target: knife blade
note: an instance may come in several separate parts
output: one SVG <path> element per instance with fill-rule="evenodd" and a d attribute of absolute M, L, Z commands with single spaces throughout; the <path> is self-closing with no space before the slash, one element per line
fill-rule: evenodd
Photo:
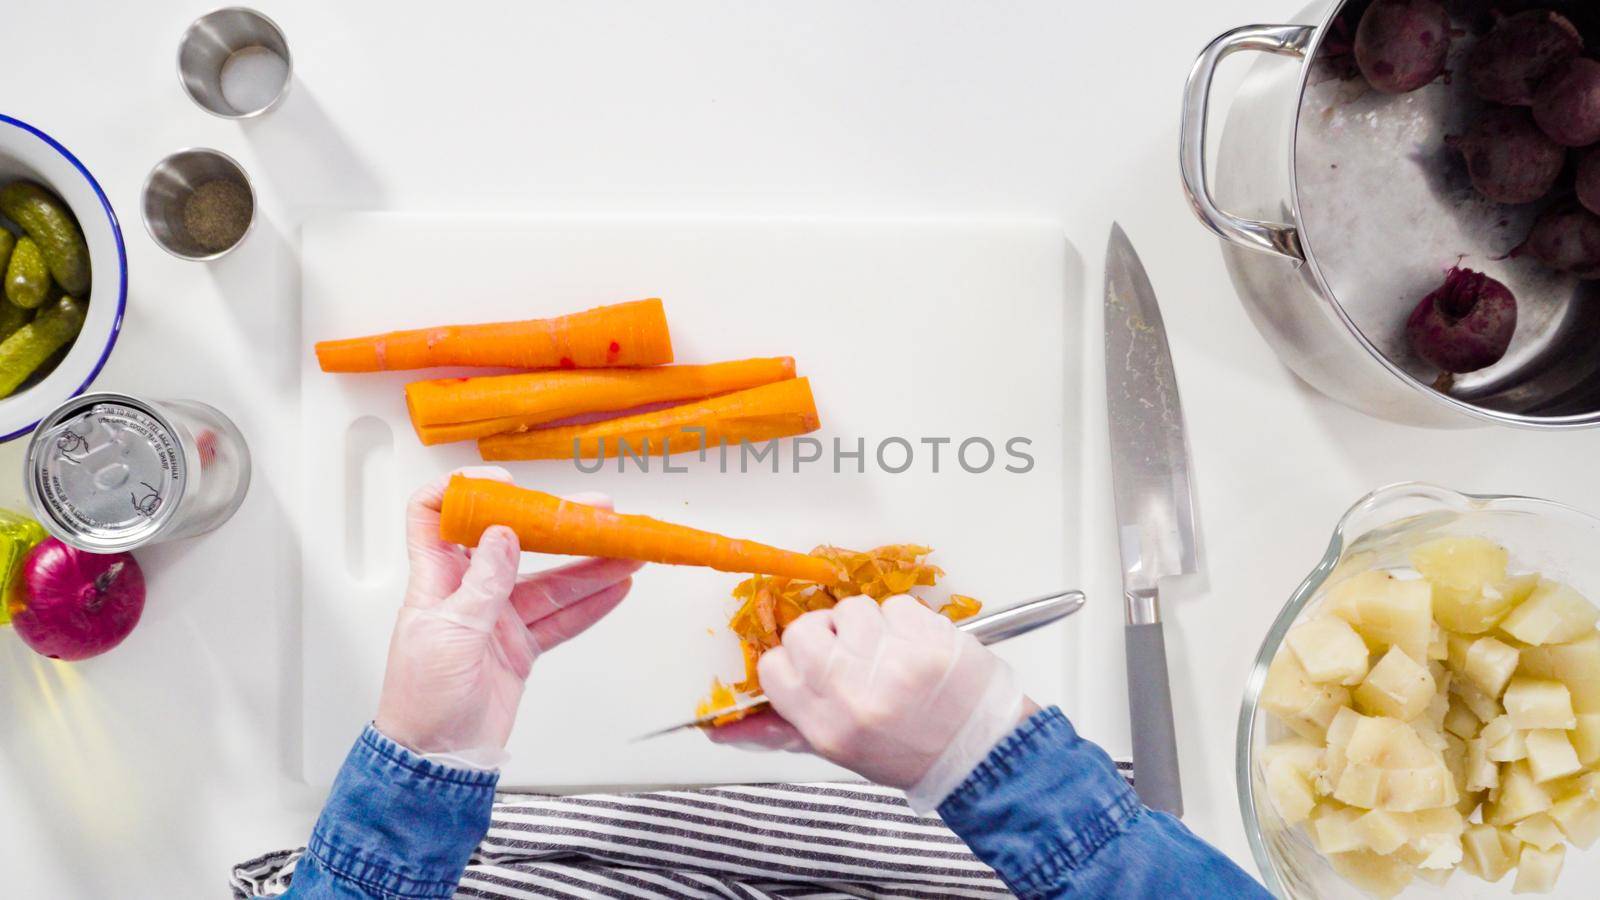
<path fill-rule="evenodd" d="M 1071 590 L 1044 595 L 1004 609 L 972 618 L 957 624 L 957 629 L 970 633 L 985 645 L 995 644 L 1027 633 L 1076 613 L 1087 601 L 1082 591 Z M 756 712 L 770 705 L 764 694 L 758 693 L 741 699 L 733 706 L 647 733 L 632 739 L 634 743 L 686 729 L 710 727 L 719 719 L 737 712 Z"/>
<path fill-rule="evenodd" d="M 1164 325 L 1153 288 L 1140 259 L 1122 228 L 1114 223 L 1107 249 L 1104 305 L 1107 394 L 1112 476 L 1127 613 L 1125 633 L 1136 790 L 1147 806 L 1182 816 L 1182 798 L 1163 632 L 1159 609 L 1160 579 L 1198 571 L 1189 470 L 1189 456 L 1177 384 Z"/>

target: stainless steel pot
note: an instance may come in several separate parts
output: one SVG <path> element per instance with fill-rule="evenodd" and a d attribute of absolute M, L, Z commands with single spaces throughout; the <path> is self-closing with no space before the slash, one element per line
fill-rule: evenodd
<path fill-rule="evenodd" d="M 1485 421 L 1540 429 L 1600 425 L 1600 299 L 1589 297 L 1591 285 L 1549 272 L 1528 258 L 1507 258 L 1541 207 L 1500 207 L 1475 196 L 1460 161 L 1444 147 L 1445 134 L 1457 133 L 1480 105 L 1461 77 L 1397 98 L 1367 90 L 1362 80 L 1338 78 L 1328 70 L 1335 51 L 1322 52 L 1340 14 L 1359 0 L 1320 3 L 1301 18 L 1318 25 L 1249 25 L 1221 34 L 1200 56 L 1187 83 L 1180 147 L 1182 177 L 1193 208 L 1202 223 L 1221 237 L 1228 270 L 1256 326 L 1296 375 L 1336 400 L 1382 418 L 1418 425 L 1457 427 Z M 1404 318 L 1456 262 L 1490 274 L 1510 286 L 1519 299 L 1519 328 L 1506 358 L 1489 369 L 1459 377 L 1446 393 L 1433 387 L 1438 374 L 1413 356 L 1404 339 Z M 1234 96 L 1219 151 L 1214 195 L 1206 177 L 1206 141 L 1212 79 L 1221 60 L 1245 50 L 1299 61 L 1260 60 Z M 1457 38 L 1450 66 L 1455 70 L 1474 37 Z M 1340 24 L 1348 36 L 1353 15 Z"/>

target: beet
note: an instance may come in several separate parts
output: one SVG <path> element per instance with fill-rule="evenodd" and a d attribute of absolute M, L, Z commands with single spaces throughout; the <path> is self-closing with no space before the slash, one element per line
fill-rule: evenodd
<path fill-rule="evenodd" d="M 1580 158 L 1576 171 L 1575 187 L 1578 200 L 1589 211 L 1600 215 L 1600 147 L 1588 151 Z"/>
<path fill-rule="evenodd" d="M 1513 252 L 1517 255 L 1527 253 L 1551 268 L 1588 280 L 1600 279 L 1600 217 L 1576 203 L 1563 203 L 1549 209 L 1539 217 L 1525 243 Z"/>
<path fill-rule="evenodd" d="M 1549 10 L 1533 10 L 1505 18 L 1475 45 L 1467 59 L 1467 74 L 1476 96 L 1487 101 L 1514 106 L 1532 106 L 1538 85 L 1564 63 L 1579 56 L 1583 50 L 1584 42 L 1576 27 L 1564 16 Z"/>
<path fill-rule="evenodd" d="M 1451 30 L 1447 13 L 1437 0 L 1375 0 L 1363 15 L 1357 29 L 1354 49 L 1359 69 L 1373 88 L 1383 93 L 1398 94 L 1413 91 L 1431 82 L 1444 72 L 1451 38 Z"/>
<path fill-rule="evenodd" d="M 1443 285 L 1422 299 L 1407 321 L 1407 335 L 1414 352 L 1426 362 L 1448 373 L 1464 373 L 1486 368 L 1503 358 L 1516 328 L 1517 306 L 1514 296 L 1505 285 L 1481 273 L 1457 267 L 1450 270 Z"/>
<path fill-rule="evenodd" d="M 1545 80 L 1536 93 L 1533 108 L 1534 117 L 1542 130 L 1558 143 L 1570 147 L 1583 147 L 1600 141 L 1600 62 L 1586 58 L 1577 58 L 1562 64 Z"/>
<path fill-rule="evenodd" d="M 1446 143 L 1464 155 L 1474 187 L 1485 197 L 1496 202 L 1510 204 L 1530 203 L 1543 197 L 1553 188 L 1565 165 L 1566 150 L 1541 131 L 1528 111 L 1520 109 L 1494 108 L 1481 114 L 1464 136 L 1447 138 Z"/>

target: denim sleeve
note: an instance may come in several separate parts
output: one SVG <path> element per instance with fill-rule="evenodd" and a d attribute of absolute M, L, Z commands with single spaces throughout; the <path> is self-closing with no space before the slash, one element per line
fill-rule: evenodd
<path fill-rule="evenodd" d="M 1263 887 L 1222 854 L 1193 835 L 1173 817 L 1144 808 L 1102 748 L 1081 738 L 1059 709 L 1052 707 L 1033 716 L 1000 743 L 939 808 L 939 815 L 1022 898 L 1049 898 L 1065 896 L 1151 898 L 1196 897 L 1270 897 Z"/>
<path fill-rule="evenodd" d="M 338 775 L 308 843 L 307 851 L 296 865 L 290 890 L 283 897 L 299 900 L 321 900 L 325 898 L 381 898 L 387 900 L 451 897 L 472 853 L 488 829 L 498 772 L 449 768 L 424 759 L 400 746 L 369 725 L 356 742 Z"/>

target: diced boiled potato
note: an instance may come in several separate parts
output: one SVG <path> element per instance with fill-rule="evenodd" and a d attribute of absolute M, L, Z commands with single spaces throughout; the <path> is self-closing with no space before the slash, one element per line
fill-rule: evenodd
<path fill-rule="evenodd" d="M 1549 811 L 1549 816 L 1558 826 L 1569 841 L 1581 848 L 1589 848 L 1600 838 L 1600 800 L 1582 795 L 1574 795 L 1555 802 Z"/>
<path fill-rule="evenodd" d="M 1380 855 L 1389 855 L 1407 843 L 1411 837 L 1410 824 L 1407 814 L 1390 812 L 1383 810 L 1373 810 L 1362 815 L 1356 822 L 1357 830 L 1365 847 Z"/>
<path fill-rule="evenodd" d="M 1365 718 L 1347 706 L 1338 710 L 1327 728 L 1324 758 L 1316 779 L 1315 787 L 1319 795 L 1331 795 L 1347 763 L 1346 749 L 1357 725 Z"/>
<path fill-rule="evenodd" d="M 1430 639 L 1427 651 L 1428 659 L 1434 661 L 1440 661 L 1447 660 L 1449 656 L 1448 633 L 1435 621 L 1430 628 Z"/>
<path fill-rule="evenodd" d="M 1436 692 L 1436 682 L 1425 666 L 1396 646 L 1390 648 L 1352 693 L 1357 709 L 1369 715 L 1387 716 L 1407 721 L 1416 718 L 1425 711 Z"/>
<path fill-rule="evenodd" d="M 1349 689 L 1339 685 L 1319 685 L 1312 682 L 1292 654 L 1280 653 L 1274 659 L 1270 666 L 1260 700 L 1261 706 L 1303 737 L 1314 740 L 1323 740 L 1327 726 L 1339 709 L 1350 705 Z"/>
<path fill-rule="evenodd" d="M 1489 722 L 1503 714 L 1503 708 L 1499 700 L 1487 696 L 1467 678 L 1452 679 L 1448 689 L 1450 693 L 1461 700 L 1482 722 Z"/>
<path fill-rule="evenodd" d="M 1481 728 L 1482 724 L 1469 708 L 1456 697 L 1451 697 L 1443 725 L 1446 732 L 1454 735 L 1464 740 L 1468 740 L 1477 736 Z"/>
<path fill-rule="evenodd" d="M 1405 824 L 1408 835 L 1407 846 L 1422 856 L 1421 867 L 1431 869 L 1456 866 L 1462 857 L 1461 838 L 1466 824 L 1463 815 L 1453 808 L 1430 809 L 1408 814 Z"/>
<path fill-rule="evenodd" d="M 1420 579 L 1402 580 L 1382 571 L 1370 571 L 1346 580 L 1330 590 L 1326 603 L 1329 611 L 1352 625 L 1372 650 L 1383 650 L 1395 645 L 1418 662 L 1426 662 L 1432 634 L 1432 589 L 1429 583 Z"/>
<path fill-rule="evenodd" d="M 1306 819 L 1315 805 L 1316 799 L 1310 776 L 1296 767 L 1290 758 L 1281 757 L 1266 766 L 1266 782 L 1269 795 L 1286 824 L 1294 825 Z"/>
<path fill-rule="evenodd" d="M 1467 827 L 1463 835 L 1464 865 L 1479 877 L 1488 882 L 1498 882 L 1517 861 L 1508 854 L 1501 840 L 1499 830 L 1492 825 L 1478 824 Z"/>
<path fill-rule="evenodd" d="M 1500 777 L 1501 783 L 1498 798 L 1491 804 L 1486 805 L 1485 820 L 1491 824 L 1509 826 L 1532 815 L 1550 810 L 1553 804 L 1551 794 L 1535 781 L 1525 760 L 1503 764 Z"/>
<path fill-rule="evenodd" d="M 1455 870 L 1454 866 L 1449 868 L 1419 868 L 1415 876 L 1437 886 L 1443 886 L 1448 883 Z M 1458 844 L 1458 853 L 1460 848 Z"/>
<path fill-rule="evenodd" d="M 1487 754 L 1487 744 L 1481 737 L 1467 742 L 1466 791 L 1475 791 L 1498 788 L 1499 782 L 1499 769 L 1495 761 L 1491 760 Z"/>
<path fill-rule="evenodd" d="M 1385 770 L 1373 766 L 1350 763 L 1346 764 L 1331 795 L 1337 800 L 1348 805 L 1369 809 L 1377 807 Z"/>
<path fill-rule="evenodd" d="M 1534 647 L 1522 651 L 1518 673 L 1535 677 L 1559 681 L 1568 686 L 1576 712 L 1600 714 L 1600 632 L 1572 642 Z"/>
<path fill-rule="evenodd" d="M 1526 734 L 1527 760 L 1535 782 L 1542 783 L 1579 772 L 1582 768 L 1576 752 L 1565 731 L 1554 729 L 1533 729 Z"/>
<path fill-rule="evenodd" d="M 1576 716 L 1576 726 L 1569 736 L 1581 763 L 1586 766 L 1600 765 L 1600 713 L 1581 713 Z"/>
<path fill-rule="evenodd" d="M 1512 833 L 1524 843 L 1546 850 L 1565 842 L 1566 838 L 1555 821 L 1548 814 L 1538 814 L 1527 818 L 1513 826 Z"/>
<path fill-rule="evenodd" d="M 1571 588 L 1557 582 L 1541 580 L 1530 597 L 1505 616 L 1500 623 L 1500 629 L 1518 640 L 1531 645 L 1540 645 L 1573 641 L 1594 633 L 1597 621 L 1600 621 L 1600 610 Z"/>
<path fill-rule="evenodd" d="M 1434 585 L 1436 592 L 1478 593 L 1486 586 L 1502 581 L 1506 577 L 1509 557 L 1508 550 L 1492 542 L 1479 537 L 1446 537 L 1433 540 L 1418 546 L 1411 551 L 1409 558 L 1413 568 Z"/>
<path fill-rule="evenodd" d="M 1445 629 L 1462 634 L 1473 635 L 1488 632 L 1504 618 L 1506 614 L 1531 595 L 1539 580 L 1537 575 L 1513 577 L 1497 584 L 1487 585 L 1477 593 L 1434 589 L 1434 617 Z"/>
<path fill-rule="evenodd" d="M 1525 759 L 1527 755 L 1525 732 L 1515 727 L 1509 715 L 1502 715 L 1486 724 L 1480 732 L 1478 737 L 1484 742 L 1487 758 L 1496 762 L 1508 762 Z"/>
<path fill-rule="evenodd" d="M 1438 755 L 1426 746 L 1418 732 L 1402 721 L 1387 717 L 1360 717 L 1355 723 L 1343 751 L 1349 763 L 1385 769 L 1407 768 L 1432 765 L 1439 762 Z"/>
<path fill-rule="evenodd" d="M 1493 637 L 1483 637 L 1473 642 L 1467 651 L 1465 665 L 1461 673 L 1489 696 L 1500 698 L 1517 667 L 1519 659 L 1518 650 Z"/>
<path fill-rule="evenodd" d="M 1361 837 L 1356 826 L 1357 821 L 1366 811 L 1334 802 L 1325 801 L 1317 804 L 1310 815 L 1308 827 L 1314 844 L 1320 852 L 1328 855 L 1356 850 L 1362 847 Z"/>
<path fill-rule="evenodd" d="M 1310 680 L 1317 683 L 1359 684 L 1367 672 L 1369 663 L 1369 651 L 1365 643 L 1348 622 L 1336 616 L 1329 615 L 1317 617 L 1297 625 L 1288 632 L 1285 641 L 1300 663 Z"/>
<path fill-rule="evenodd" d="M 1547 893 L 1553 890 L 1564 860 L 1565 846 L 1561 844 L 1545 851 L 1530 845 L 1523 845 L 1517 868 L 1517 875 L 1512 888 L 1513 893 Z"/>
<path fill-rule="evenodd" d="M 1335 870 L 1357 887 L 1379 898 L 1390 898 L 1401 892 L 1416 876 L 1416 866 L 1398 856 L 1381 856 L 1370 851 L 1358 850 L 1332 855 L 1329 859 Z"/>
<path fill-rule="evenodd" d="M 1269 766 L 1281 760 L 1286 761 L 1296 770 L 1310 778 L 1321 768 L 1326 751 L 1322 745 L 1298 739 L 1288 739 L 1270 745 L 1262 751 L 1262 766 Z"/>
<path fill-rule="evenodd" d="M 1513 725 L 1520 729 L 1552 728 L 1570 729 L 1575 727 L 1576 721 L 1569 692 L 1565 685 L 1557 681 L 1522 677 L 1513 678 L 1507 688 L 1502 700 Z"/>
<path fill-rule="evenodd" d="M 1470 819 L 1483 803 L 1487 800 L 1489 791 L 1485 790 L 1476 790 L 1471 792 L 1464 791 L 1459 794 L 1459 799 L 1454 808 L 1465 819 Z"/>
<path fill-rule="evenodd" d="M 1430 850 L 1420 863 L 1419 875 L 1431 871 L 1452 871 L 1463 859 L 1463 850 L 1460 835 L 1452 837 L 1444 837 Z"/>
<path fill-rule="evenodd" d="M 1448 769 L 1441 763 L 1430 767 L 1383 770 L 1375 808 L 1393 811 L 1410 812 L 1454 805 L 1460 798 L 1452 776 Z"/>

